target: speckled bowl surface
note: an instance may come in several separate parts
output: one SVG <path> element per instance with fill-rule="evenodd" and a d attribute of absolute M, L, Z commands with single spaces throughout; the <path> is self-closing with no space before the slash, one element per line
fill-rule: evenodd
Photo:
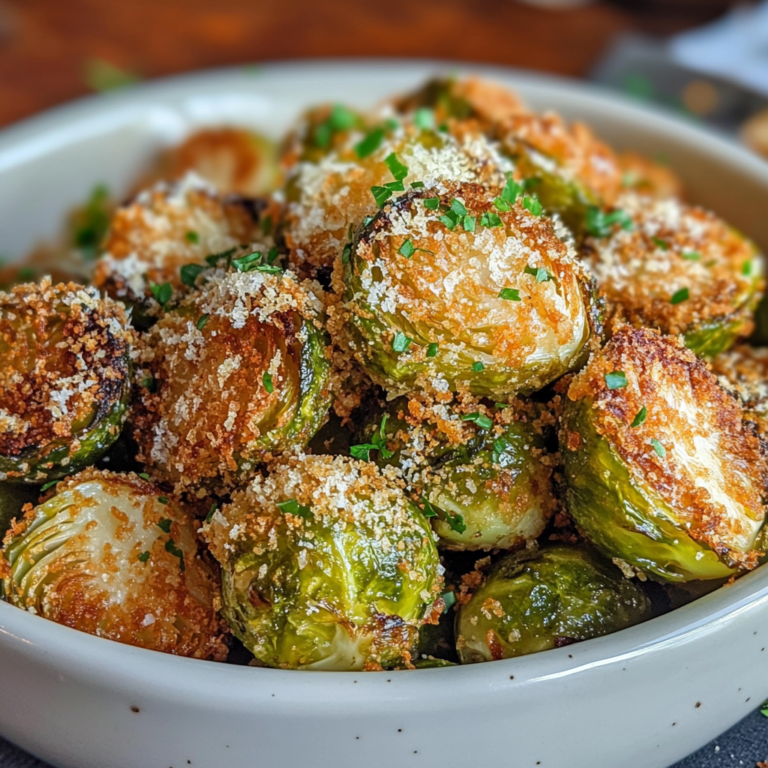
<path fill-rule="evenodd" d="M 380 768 L 495 766 L 558 768 L 663 768 L 699 747 L 746 715 L 768 692 L 768 569 L 762 568 L 733 584 L 674 612 L 610 636 L 524 658 L 472 666 L 405 672 L 359 673 L 299 672 L 237 667 L 161 655 L 85 635 L 0 603 L 0 734 L 61 768 Z M 331 100 L 366 106 L 443 70 L 475 71 L 511 85 L 535 108 L 553 108 L 569 119 L 582 118 L 613 145 L 667 157 L 697 202 L 704 203 L 768 248 L 768 165 L 725 139 L 680 120 L 581 84 L 498 69 L 415 62 L 309 62 L 193 74 L 75 103 L 4 130 L 0 135 L 0 228 L 4 253 L 19 257 L 38 240 L 56 233 L 66 211 L 83 199 L 98 181 L 123 192 L 157 150 L 202 125 L 242 123 L 278 136 L 306 105 Z"/>

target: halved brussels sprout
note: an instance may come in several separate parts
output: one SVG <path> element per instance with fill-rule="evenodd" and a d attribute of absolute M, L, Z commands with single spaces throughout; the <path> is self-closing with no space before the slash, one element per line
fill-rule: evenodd
<path fill-rule="evenodd" d="M 97 291 L 71 283 L 53 285 L 47 278 L 40 283 L 18 286 L 9 293 L 0 293 L 0 479 L 39 484 L 74 473 L 96 461 L 119 436 L 125 417 L 130 394 L 130 371 L 129 348 L 132 335 L 126 328 L 127 321 L 122 306 L 108 299 L 101 300 Z"/>
<path fill-rule="evenodd" d="M 141 458 L 158 478 L 173 483 L 177 490 L 226 490 L 245 482 L 258 464 L 276 453 L 304 446 L 325 421 L 331 400 L 329 389 L 330 364 L 325 333 L 319 323 L 319 301 L 289 273 L 257 271 L 225 273 L 221 269 L 211 274 L 202 287 L 165 315 L 143 338 L 140 352 L 139 395 L 131 421 Z"/>
<path fill-rule="evenodd" d="M 599 321 L 590 278 L 576 257 L 574 249 L 559 239 L 550 220 L 539 215 L 541 210 L 534 198 L 518 195 L 519 186 L 510 179 L 503 191 L 494 192 L 477 184 L 442 184 L 439 189 L 413 191 L 386 205 L 357 235 L 343 257 L 343 285 L 336 275 L 334 289 L 344 294 L 343 330 L 357 359 L 375 381 L 395 394 L 415 389 L 442 392 L 466 388 L 476 395 L 497 397 L 536 391 L 581 363 L 586 345 Z"/>
<path fill-rule="evenodd" d="M 115 212 L 92 278 L 95 285 L 135 309 L 140 324 L 148 324 L 147 316 L 157 315 L 161 308 L 180 297 L 185 291 L 182 267 L 203 263 L 206 256 L 229 251 L 239 245 L 266 242 L 266 250 L 272 245 L 262 230 L 266 202 L 236 196 L 222 197 L 205 181 L 191 173 L 178 182 L 161 183 L 140 193 L 136 198 Z"/>
<path fill-rule="evenodd" d="M 443 181 L 490 183 L 504 184 L 505 175 L 513 171 L 513 164 L 501 155 L 497 146 L 478 131 L 469 131 L 460 137 L 396 122 L 382 122 L 365 133 L 359 130 L 351 132 L 340 147 L 328 153 L 317 162 L 299 162 L 289 176 L 285 190 L 287 203 L 284 221 L 284 232 L 293 266 L 303 275 L 315 276 L 321 270 L 329 271 L 355 229 L 368 217 L 374 215 L 386 200 L 416 185 L 434 190 L 440 189 Z"/>
<path fill-rule="evenodd" d="M 741 401 L 747 419 L 755 423 L 761 435 L 768 439 L 768 347 L 754 347 L 747 344 L 739 344 L 731 349 L 718 355 L 711 363 L 713 373 L 718 376 L 721 384 Z"/>
<path fill-rule="evenodd" d="M 756 246 L 714 215 L 700 208 L 687 206 L 673 199 L 660 200 L 627 193 L 619 202 L 620 207 L 610 213 L 595 211 L 590 224 L 592 237 L 587 242 L 586 257 L 608 302 L 613 327 L 623 323 L 660 329 L 664 333 L 684 335 L 688 347 L 701 356 L 712 357 L 730 346 L 739 336 L 748 335 L 753 326 L 752 314 L 764 288 L 764 262 Z"/>
<path fill-rule="evenodd" d="M 654 198 L 671 198 L 682 199 L 684 194 L 684 188 L 681 180 L 668 166 L 659 161 L 655 161 L 636 152 L 624 152 L 618 157 L 622 173 L 622 185 L 625 190 L 631 190 L 639 194 Z"/>
<path fill-rule="evenodd" d="M 523 552 L 507 555 L 493 567 L 482 584 L 465 604 L 460 606 L 456 625 L 458 653 L 462 663 L 474 663 L 514 657 L 543 651 L 615 632 L 650 618 L 650 602 L 640 587 L 625 577 L 619 568 L 587 550 L 564 546 L 554 546 L 537 552 Z"/>
<path fill-rule="evenodd" d="M 745 421 L 740 404 L 721 388 L 704 363 L 678 341 L 647 329 L 623 328 L 571 383 L 564 409 L 561 442 L 568 510 L 586 537 L 604 553 L 668 581 L 717 579 L 757 565 L 756 541 L 764 522 L 767 467 L 764 450 L 753 426 Z"/>
<path fill-rule="evenodd" d="M 213 570 L 200 559 L 194 529 L 179 503 L 136 475 L 122 475 L 90 469 L 59 483 L 53 496 L 29 512 L 7 535 L 0 557 L 0 566 L 5 561 L 2 585 L 5 599 L 15 606 L 81 631 L 131 645 L 177 655 L 224 660 L 228 651 L 223 639 L 224 629 L 215 609 L 218 581 Z"/>
<path fill-rule="evenodd" d="M 213 553 L 223 567 L 223 612 L 233 632 L 263 664 L 276 667 L 322 670 L 378 669 L 408 662 L 421 625 L 428 620 L 436 621 L 442 603 L 439 598 L 442 582 L 438 554 L 427 521 L 400 489 L 391 470 L 382 473 L 371 463 L 330 456 L 298 456 L 272 467 L 268 478 L 257 476 L 247 489 L 233 494 L 232 503 L 213 515 L 205 530 Z"/>
<path fill-rule="evenodd" d="M 444 547 L 451 549 L 509 549 L 533 542 L 543 531 L 555 504 L 551 483 L 552 463 L 546 452 L 542 424 L 531 406 L 492 408 L 466 401 L 458 408 L 450 409 L 442 405 L 426 407 L 417 401 L 400 398 L 391 403 L 383 417 L 374 417 L 363 431 L 363 444 L 352 448 L 353 453 L 372 455 L 380 466 L 394 465 L 401 469 L 409 489 L 428 516 Z"/>
<path fill-rule="evenodd" d="M 190 135 L 180 144 L 165 152 L 153 174 L 156 179 L 179 179 L 192 171 L 213 186 L 223 195 L 242 195 L 249 198 L 261 197 L 272 192 L 280 182 L 277 146 L 275 142 L 256 132 L 242 128 L 220 127 L 200 130 Z"/>

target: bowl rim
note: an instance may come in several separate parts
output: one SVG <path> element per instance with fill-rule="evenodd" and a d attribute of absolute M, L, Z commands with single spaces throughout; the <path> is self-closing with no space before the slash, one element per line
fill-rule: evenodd
<path fill-rule="evenodd" d="M 206 695 L 206 706 L 214 705 L 225 710 L 238 709 L 269 700 L 270 706 L 295 712 L 315 709 L 321 702 L 329 713 L 337 707 L 361 709 L 389 707 L 423 694 L 425 677 L 430 679 L 429 696 L 436 701 L 455 701 L 455 685 L 467 681 L 482 697 L 499 688 L 521 688 L 537 681 L 574 676 L 591 668 L 610 665 L 686 643 L 768 603 L 768 568 L 761 567 L 731 584 L 668 613 L 610 635 L 542 653 L 483 664 L 373 674 L 342 672 L 315 672 L 248 667 L 178 657 L 99 638 L 37 617 L 0 600 L 0 652 L 4 645 L 95 682 L 107 676 L 126 690 L 165 687 L 169 698 Z M 436 60 L 310 59 L 258 65 L 261 76 L 277 83 L 301 76 L 303 81 L 333 77 L 362 81 L 371 77 L 413 76 L 417 80 L 448 71 L 494 78 L 523 91 L 534 89 L 545 97 L 553 94 L 561 101 L 586 104 L 641 120 L 650 128 L 685 139 L 762 185 L 768 193 L 768 163 L 714 129 L 691 124 L 660 107 L 640 103 L 602 87 L 574 80 L 505 67 Z M 193 94 L 235 91 L 258 99 L 258 80 L 243 65 L 188 73 L 150 81 L 121 91 L 84 97 L 15 123 L 0 131 L 0 178 L 7 167 L 53 149 L 85 120 L 116 118 L 125 109 L 180 102 Z M 434 696 L 440 687 L 446 687 L 443 699 Z M 280 697 L 266 692 L 279 687 Z"/>

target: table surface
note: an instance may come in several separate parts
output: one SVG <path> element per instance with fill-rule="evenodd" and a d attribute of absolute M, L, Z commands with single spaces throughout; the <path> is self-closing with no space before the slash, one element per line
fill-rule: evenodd
<path fill-rule="evenodd" d="M 734 0 L 619 0 L 566 11 L 548 12 L 507 0 L 444 0 L 438 5 L 407 0 L 391 0 L 361 9 L 355 0 L 318 3 L 313 0 L 284 0 L 278 3 L 241 0 L 0 0 L 0 127 L 90 91 L 85 71 L 90 60 L 103 60 L 144 77 L 158 77 L 195 69 L 280 59 L 359 56 L 441 58 L 525 67 L 572 76 L 585 76 L 619 33 L 635 31 L 669 34 L 710 20 Z M 737 768 L 768 760 L 768 720 L 756 712 L 727 734 L 679 764 L 676 768 Z M 0 738 L 0 768 L 46 768 L 43 764 Z"/>

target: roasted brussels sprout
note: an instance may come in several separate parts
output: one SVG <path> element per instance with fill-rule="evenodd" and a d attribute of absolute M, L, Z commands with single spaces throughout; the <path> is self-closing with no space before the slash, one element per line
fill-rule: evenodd
<path fill-rule="evenodd" d="M 130 372 L 129 349 L 131 338 L 123 308 L 109 299 L 100 299 L 97 291 L 74 284 L 53 284 L 45 278 L 40 285 L 28 284 L 16 287 L 9 293 L 0 293 L 0 471 L 0 480 L 40 484 L 74 473 L 96 461 L 119 436 L 125 418 L 130 392 Z"/>
<path fill-rule="evenodd" d="M 634 152 L 624 152 L 618 157 L 622 173 L 622 185 L 625 190 L 631 190 L 639 194 L 650 197 L 663 199 L 668 198 L 682 199 L 684 194 L 683 184 L 677 175 L 666 165 Z"/>
<path fill-rule="evenodd" d="M 581 363 L 585 355 L 585 347 L 598 320 L 591 281 L 572 248 L 563 242 L 534 199 L 520 194 L 518 185 L 511 178 L 499 195 L 478 184 L 452 184 L 411 192 L 386 205 L 357 235 L 343 257 L 343 282 L 335 275 L 334 289 L 344 294 L 343 330 L 357 359 L 375 381 L 393 393 L 416 389 L 443 392 L 466 388 L 476 395 L 496 397 L 536 391 Z"/>
<path fill-rule="evenodd" d="M 381 473 L 374 464 L 327 456 L 297 456 L 275 465 L 267 478 L 257 476 L 247 489 L 233 493 L 232 503 L 215 513 L 205 529 L 213 553 L 223 567 L 223 612 L 233 632 L 263 664 L 275 667 L 336 670 L 390 667 L 408 661 L 420 627 L 427 620 L 436 621 L 443 603 L 439 599 L 442 581 L 438 556 L 428 522 L 398 487 L 391 470 Z"/>
<path fill-rule="evenodd" d="M 618 631 L 650 617 L 650 602 L 640 587 L 624 577 L 619 568 L 586 550 L 564 546 L 554 546 L 537 552 L 528 551 L 507 555 L 492 568 L 482 584 L 459 610 L 456 628 L 458 653 L 462 663 L 484 662 L 535 653 Z"/>
<path fill-rule="evenodd" d="M 260 223 L 265 203 L 240 197 L 220 197 L 211 186 L 192 173 L 177 182 L 160 184 L 139 194 L 135 199 L 115 212 L 100 257 L 96 263 L 93 281 L 96 286 L 135 309 L 134 314 L 142 325 L 148 324 L 147 316 L 159 315 L 159 310 L 185 293 L 183 266 L 203 263 L 207 256 L 229 251 L 240 244 L 265 243 L 268 249 L 273 243 L 266 241 Z"/>
<path fill-rule="evenodd" d="M 541 420 L 530 406 L 489 408 L 470 401 L 453 410 L 441 405 L 426 407 L 417 401 L 401 398 L 392 402 L 383 416 L 372 419 L 363 432 L 363 443 L 352 448 L 353 454 L 373 456 L 380 466 L 394 465 L 402 470 L 409 490 L 429 517 L 442 545 L 450 549 L 480 549 L 513 548 L 533 541 L 542 533 L 555 504 L 551 485 L 552 459 L 547 455 Z"/>
<path fill-rule="evenodd" d="M 374 215 L 387 199 L 417 185 L 434 191 L 440 188 L 443 181 L 504 183 L 504 175 L 513 171 L 513 164 L 501 155 L 497 146 L 478 131 L 468 132 L 460 138 L 445 133 L 422 129 L 412 125 L 385 122 L 367 132 L 353 131 L 341 147 L 324 155 L 318 162 L 299 162 L 287 179 L 284 231 L 292 265 L 300 274 L 313 276 L 324 268 L 329 270 L 348 242 L 351 232 L 368 217 Z"/>
<path fill-rule="evenodd" d="M 731 349 L 718 355 L 712 362 L 712 372 L 719 377 L 720 384 L 737 397 L 742 403 L 746 418 L 754 423 L 763 437 L 768 439 L 768 347 L 755 347 L 745 344 L 739 344 Z"/>
<path fill-rule="evenodd" d="M 585 535 L 605 554 L 668 581 L 716 579 L 757 565 L 756 540 L 764 522 L 767 467 L 762 445 L 752 424 L 746 422 L 740 404 L 720 387 L 704 363 L 678 341 L 649 330 L 624 327 L 571 383 L 564 410 L 561 442 L 568 510 Z"/>
<path fill-rule="evenodd" d="M 219 193 L 226 195 L 231 194 L 254 198 L 269 194 L 278 186 L 280 179 L 277 147 L 275 142 L 255 132 L 240 128 L 221 127 L 200 130 L 192 134 L 183 142 L 164 153 L 153 175 L 158 179 L 179 179 L 192 171 L 215 187 Z"/>
<path fill-rule="evenodd" d="M 711 213 L 670 199 L 660 200 L 628 194 L 621 198 L 620 207 L 610 212 L 594 211 L 590 221 L 591 237 L 585 250 L 586 256 L 608 301 L 612 326 L 626 323 L 658 329 L 665 333 L 684 335 L 688 347 L 701 356 L 712 357 L 727 348 L 741 335 L 748 335 L 752 328 L 752 314 L 764 288 L 764 260 L 753 244 Z"/>
<path fill-rule="evenodd" d="M 223 638 L 223 627 L 214 607 L 218 585 L 214 570 L 200 559 L 193 526 L 176 500 L 165 496 L 157 487 L 133 474 L 122 475 L 90 469 L 59 483 L 54 496 L 32 510 L 7 534 L 0 558 L 4 598 L 15 606 L 81 631 L 139 647 L 185 656 L 223 660 L 227 651 Z"/>
<path fill-rule="evenodd" d="M 173 483 L 178 491 L 227 490 L 245 482 L 258 464 L 275 453 L 304 446 L 324 422 L 330 405 L 329 379 L 330 367 L 325 334 L 319 324 L 319 301 L 288 273 L 272 274 L 268 271 L 226 272 L 219 270 L 209 275 L 204 285 L 161 319 L 143 339 L 140 349 L 139 395 L 132 417 L 133 434 L 140 448 L 140 458 L 157 478 Z"/>

